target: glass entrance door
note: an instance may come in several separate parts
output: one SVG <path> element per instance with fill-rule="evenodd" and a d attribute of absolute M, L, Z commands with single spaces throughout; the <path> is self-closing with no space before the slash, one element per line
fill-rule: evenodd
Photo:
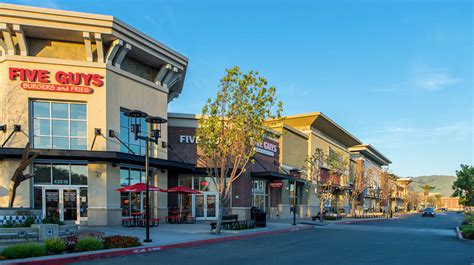
<path fill-rule="evenodd" d="M 198 194 L 194 195 L 194 215 L 197 220 L 217 220 L 218 204 L 218 200 L 217 193 L 213 192 L 203 192 L 202 194 Z"/>
<path fill-rule="evenodd" d="M 77 219 L 78 213 L 78 209 L 77 196 L 78 192 L 77 189 L 63 189 L 63 220 L 66 221 L 76 221 Z"/>
<path fill-rule="evenodd" d="M 53 219 L 56 220 L 60 219 L 60 190 L 58 189 L 44 189 L 44 197 L 43 195 L 44 200 L 44 204 L 43 208 L 45 212 L 44 214 L 45 218 Z"/>
<path fill-rule="evenodd" d="M 54 220 L 67 221 L 72 221 L 79 222 L 80 203 L 78 199 L 79 192 L 79 188 L 49 188 L 43 187 L 43 216 Z"/>
<path fill-rule="evenodd" d="M 207 212 L 206 216 L 209 218 L 217 218 L 216 211 L 217 208 L 216 201 L 217 196 L 213 194 L 207 194 L 206 197 L 206 206 Z"/>

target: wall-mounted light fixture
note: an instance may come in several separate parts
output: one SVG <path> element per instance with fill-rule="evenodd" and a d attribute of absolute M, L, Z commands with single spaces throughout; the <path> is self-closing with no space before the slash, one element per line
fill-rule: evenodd
<path fill-rule="evenodd" d="M 91 147 L 91 151 L 92 151 L 95 145 L 96 140 L 97 136 L 101 136 L 102 135 L 101 130 L 101 128 L 94 128 L 94 137 Z"/>
<path fill-rule="evenodd" d="M 16 123 L 13 127 L 13 130 L 9 135 L 6 140 L 2 143 L 1 147 L 3 148 L 13 135 L 14 134 L 17 132 L 21 132 L 21 125 L 17 124 Z M 4 132 L 6 132 L 6 124 L 5 126 L 4 124 L 5 128 Z"/>
<path fill-rule="evenodd" d="M 0 125 L 0 131 L 3 131 L 3 133 L 6 133 L 7 129 L 7 125 Z"/>

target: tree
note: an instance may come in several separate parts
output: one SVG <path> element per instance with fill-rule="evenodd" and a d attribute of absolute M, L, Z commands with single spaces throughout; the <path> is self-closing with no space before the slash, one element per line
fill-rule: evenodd
<path fill-rule="evenodd" d="M 341 186 L 345 179 L 349 179 L 349 159 L 347 158 L 341 153 L 337 151 L 331 152 L 326 156 L 321 148 L 316 148 L 315 152 L 311 156 L 306 159 L 307 166 L 305 171 L 314 187 L 314 192 L 319 201 L 319 218 L 322 223 L 324 219 L 324 205 L 332 200 L 336 188 Z M 323 174 L 322 168 L 324 167 L 328 169 L 327 174 Z"/>
<path fill-rule="evenodd" d="M 266 120 L 279 119 L 283 104 L 277 100 L 275 87 L 267 85 L 267 80 L 260 76 L 258 72 L 250 71 L 244 75 L 237 66 L 226 70 L 226 75 L 220 80 L 219 89 L 216 98 L 208 100 L 202 110 L 203 115 L 199 122 L 196 135 L 199 140 L 198 145 L 200 149 L 200 157 L 206 164 L 208 176 L 210 176 L 217 188 L 219 196 L 219 211 L 217 217 L 216 233 L 220 233 L 224 203 L 229 199 L 232 184 L 244 173 L 255 152 L 255 146 L 263 141 L 267 128 L 263 125 Z"/>
<path fill-rule="evenodd" d="M 405 206 L 407 210 L 410 209 L 414 209 L 414 210 L 418 209 L 422 202 L 423 198 L 421 193 L 415 191 L 415 190 L 413 187 L 409 186 L 407 192 L 407 194 L 405 200 L 406 206 Z"/>
<path fill-rule="evenodd" d="M 461 164 L 461 170 L 456 170 L 456 174 L 457 178 L 454 183 L 452 187 L 454 191 L 452 196 L 459 197 L 459 203 L 465 207 L 469 207 L 474 205 L 474 166 L 470 166 Z"/>
<path fill-rule="evenodd" d="M 381 204 L 387 206 L 387 216 L 391 216 L 392 214 L 392 208 L 391 204 L 393 192 L 396 191 L 396 183 L 393 176 L 391 174 L 384 170 L 382 170 L 380 180 Z"/>
<path fill-rule="evenodd" d="M 354 173 L 350 175 L 352 175 L 351 186 L 351 192 L 349 197 L 351 205 L 351 215 L 354 217 L 356 213 L 357 201 L 360 195 L 369 188 L 373 186 L 373 180 L 376 176 L 377 173 L 375 168 L 370 168 L 364 173 L 364 161 L 359 159 L 356 164 L 356 169 Z"/>
<path fill-rule="evenodd" d="M 429 203 L 429 194 L 431 190 L 435 189 L 435 187 L 431 186 L 430 186 L 427 184 L 426 184 L 422 187 L 424 198 L 424 202 L 425 204 Z"/>

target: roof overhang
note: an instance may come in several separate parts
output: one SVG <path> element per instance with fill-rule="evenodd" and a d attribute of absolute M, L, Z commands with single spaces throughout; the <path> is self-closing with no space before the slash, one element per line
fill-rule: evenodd
<path fill-rule="evenodd" d="M 283 123 L 299 129 L 315 129 L 323 133 L 331 138 L 348 147 L 361 144 L 363 143 L 357 138 L 339 125 L 324 114 L 320 112 L 314 112 L 310 113 L 289 116 L 283 117 Z"/>
<path fill-rule="evenodd" d="M 46 160 L 50 159 L 67 160 L 77 161 L 100 162 L 122 163 L 127 164 L 143 166 L 145 165 L 145 157 L 126 153 L 109 151 L 96 151 L 74 150 L 64 150 L 42 149 L 31 149 L 31 153 L 38 153 L 39 155 L 37 159 L 44 159 Z M 184 172 L 193 172 L 195 164 L 184 163 L 176 161 L 154 158 L 150 158 L 150 166 L 161 169 L 176 170 L 180 170 Z M 0 148 L 0 160 L 9 159 L 21 159 L 24 148 Z"/>
<path fill-rule="evenodd" d="M 366 157 L 370 158 L 373 161 L 377 163 L 382 166 L 385 166 L 391 164 L 391 161 L 381 153 L 372 146 L 367 144 L 361 144 L 355 146 L 349 147 L 349 151 L 354 154 L 359 153 L 360 153 Z"/>
<path fill-rule="evenodd" d="M 283 174 L 278 172 L 268 171 L 263 171 L 261 172 L 251 172 L 250 175 L 253 178 L 274 179 L 273 180 L 277 179 L 282 180 L 289 180 L 293 181 L 293 176 L 287 174 Z M 297 177 L 297 182 L 303 183 L 307 182 L 305 180 L 298 178 Z"/>

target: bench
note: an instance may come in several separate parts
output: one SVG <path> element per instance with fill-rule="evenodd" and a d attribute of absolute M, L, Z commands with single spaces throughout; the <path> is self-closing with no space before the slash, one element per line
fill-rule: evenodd
<path fill-rule="evenodd" d="M 238 215 L 223 215 L 222 217 L 221 228 L 224 229 L 230 228 L 230 227 L 238 221 Z M 211 230 L 212 230 L 216 229 L 217 225 L 217 222 L 212 222 L 211 224 L 210 222 Z"/>
<path fill-rule="evenodd" d="M 326 213 L 323 215 L 323 219 L 326 220 L 341 220 L 343 217 L 343 215 L 339 214 L 330 213 Z M 318 213 L 319 214 L 315 216 L 311 216 L 312 220 L 315 221 L 320 219 L 320 214 Z"/>
<path fill-rule="evenodd" d="M 34 239 L 38 239 L 38 232 L 32 231 L 30 229 L 22 231 L 20 229 L 19 231 L 3 232 L 0 233 L 0 241 L 24 241 Z"/>

